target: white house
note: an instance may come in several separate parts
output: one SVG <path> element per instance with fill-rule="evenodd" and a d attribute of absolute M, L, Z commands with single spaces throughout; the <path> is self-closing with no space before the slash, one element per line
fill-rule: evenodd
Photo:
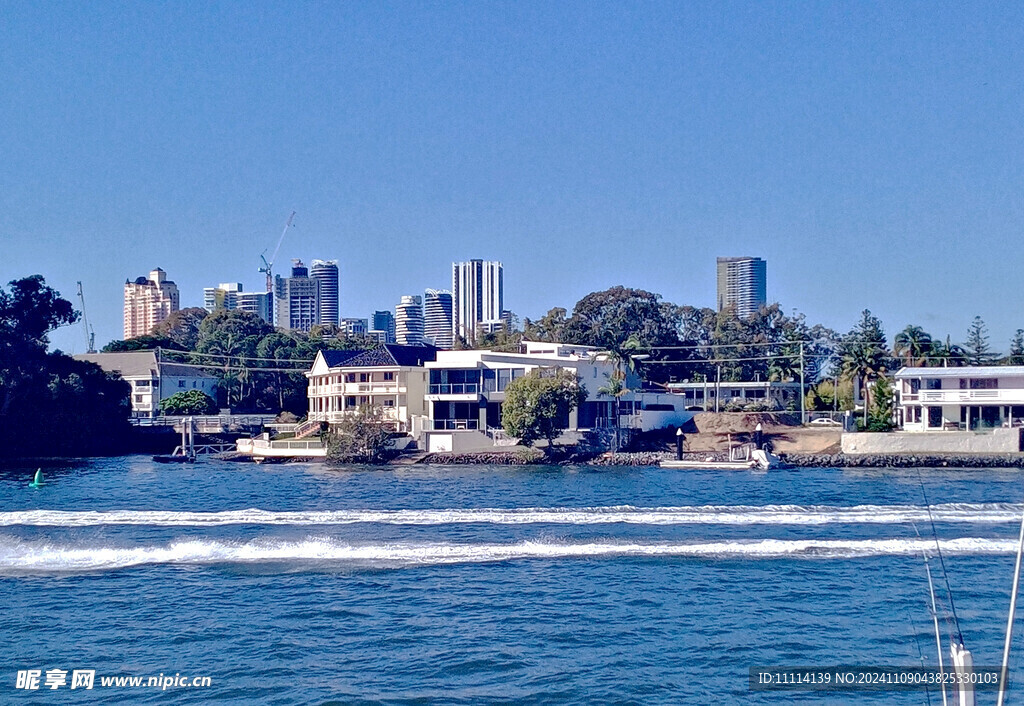
<path fill-rule="evenodd" d="M 800 405 L 801 386 L 799 382 L 779 382 L 761 381 L 739 382 L 718 382 L 712 380 L 700 382 L 675 382 L 666 384 L 666 388 L 672 393 L 684 397 L 685 409 L 705 411 L 731 411 L 734 407 L 758 403 L 763 404 L 772 410 L 799 409 Z"/>
<path fill-rule="evenodd" d="M 160 349 L 74 355 L 74 359 L 95 363 L 108 372 L 116 372 L 131 385 L 132 417 L 148 418 L 160 416 L 160 402 L 179 392 L 199 390 L 216 399 L 217 378 L 197 368 L 187 365 L 162 361 Z"/>
<path fill-rule="evenodd" d="M 438 351 L 436 360 L 425 363 L 429 376 L 426 398 L 428 418 L 426 424 L 426 449 L 432 451 L 455 451 L 484 448 L 500 443 L 503 437 L 501 411 L 507 384 L 536 368 L 562 368 L 576 373 L 587 392 L 586 400 L 566 420 L 569 433 L 613 426 L 615 422 L 615 400 L 597 391 L 608 384 L 616 365 L 598 348 L 560 343 L 524 342 L 522 352 L 503 352 L 487 350 Z M 629 392 L 619 400 L 620 423 L 625 427 L 646 430 L 681 424 L 692 415 L 685 414 L 680 398 L 666 394 Z M 628 373 L 624 384 L 631 390 L 640 390 L 641 384 L 636 374 Z"/>
<path fill-rule="evenodd" d="M 320 350 L 310 371 L 306 373 L 308 379 L 309 421 L 338 422 L 345 415 L 365 406 L 377 407 L 383 410 L 384 416 L 394 430 L 418 434 L 417 423 L 425 417 L 425 397 L 427 373 L 424 364 L 433 360 L 437 352 L 432 346 L 412 346 L 393 344 L 385 344 L 370 350 Z"/>
<path fill-rule="evenodd" d="M 1024 425 L 1024 366 L 979 366 L 946 368 L 924 367 L 904 367 L 895 374 L 899 420 L 904 431 L 966 430 L 973 431 L 1003 427 L 1016 427 Z"/>

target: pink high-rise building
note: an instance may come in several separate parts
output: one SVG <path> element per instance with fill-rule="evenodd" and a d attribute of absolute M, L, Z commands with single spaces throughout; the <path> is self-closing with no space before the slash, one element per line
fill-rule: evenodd
<path fill-rule="evenodd" d="M 124 340 L 150 334 L 156 325 L 179 309 L 179 293 L 176 284 L 166 278 L 166 273 L 159 267 L 149 273 L 149 277 L 139 277 L 134 282 L 126 281 L 124 291 Z"/>

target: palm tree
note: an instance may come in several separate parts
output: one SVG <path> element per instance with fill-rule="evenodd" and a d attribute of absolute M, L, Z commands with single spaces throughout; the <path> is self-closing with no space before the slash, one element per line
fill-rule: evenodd
<path fill-rule="evenodd" d="M 935 365 L 943 367 L 962 367 L 969 364 L 969 356 L 966 350 L 957 344 L 951 344 L 949 335 L 944 343 L 940 341 L 933 341 L 932 348 L 930 354 L 930 359 L 935 361 Z"/>
<path fill-rule="evenodd" d="M 909 325 L 896 335 L 894 341 L 894 354 L 904 359 L 904 364 L 909 367 L 927 362 L 927 356 L 932 352 L 934 342 L 931 336 L 919 326 Z"/>
<path fill-rule="evenodd" d="M 625 385 L 626 375 L 622 369 L 616 367 L 608 377 L 608 383 L 597 390 L 599 395 L 607 395 L 613 398 L 615 407 L 614 412 L 615 425 L 614 430 L 614 451 L 618 452 L 620 444 L 620 433 L 621 397 L 631 390 Z"/>

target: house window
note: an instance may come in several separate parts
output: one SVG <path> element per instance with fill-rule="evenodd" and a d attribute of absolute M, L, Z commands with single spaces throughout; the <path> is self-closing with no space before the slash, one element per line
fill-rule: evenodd
<path fill-rule="evenodd" d="M 970 379 L 970 389 L 998 389 L 998 379 L 994 378 L 984 378 L 980 379 Z"/>
<path fill-rule="evenodd" d="M 143 401 L 143 395 L 141 395 L 137 394 L 136 396 L 135 394 L 135 402 L 140 405 Z"/>
<path fill-rule="evenodd" d="M 148 388 L 151 384 L 151 380 L 135 380 L 135 386 L 139 388 Z"/>
<path fill-rule="evenodd" d="M 196 381 L 193 381 L 192 383 L 192 387 L 194 390 L 197 386 L 197 385 Z"/>
<path fill-rule="evenodd" d="M 384 372 L 383 375 L 383 380 L 386 381 L 393 381 L 394 379 L 394 372 Z"/>
<path fill-rule="evenodd" d="M 394 400 L 389 399 L 385 399 L 383 402 L 383 406 L 386 407 L 394 407 L 395 405 Z"/>
<path fill-rule="evenodd" d="M 910 394 L 916 394 L 920 391 L 921 385 L 921 379 L 910 379 L 909 383 L 910 385 Z"/>
<path fill-rule="evenodd" d="M 924 380 L 926 390 L 941 390 L 941 379 L 929 378 Z"/>
<path fill-rule="evenodd" d="M 183 380 L 179 380 L 178 383 L 178 387 L 181 388 L 185 388 L 185 381 Z"/>
<path fill-rule="evenodd" d="M 359 376 L 359 382 L 363 382 L 364 383 L 368 381 L 368 377 L 367 373 L 360 373 Z"/>
<path fill-rule="evenodd" d="M 354 383 L 356 380 L 356 376 L 354 373 L 350 373 L 345 375 L 345 381 L 349 383 Z"/>
<path fill-rule="evenodd" d="M 356 398 L 353 396 L 349 396 L 347 397 L 346 398 L 346 407 L 355 407 L 356 405 Z"/>
<path fill-rule="evenodd" d="M 941 428 L 943 423 L 942 412 L 942 408 L 937 406 L 927 407 L 928 411 L 928 422 L 927 426 L 930 428 Z"/>

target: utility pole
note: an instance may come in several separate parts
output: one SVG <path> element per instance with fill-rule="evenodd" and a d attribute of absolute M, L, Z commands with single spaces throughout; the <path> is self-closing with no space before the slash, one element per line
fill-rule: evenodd
<path fill-rule="evenodd" d="M 804 357 L 804 341 L 800 341 L 800 397 L 801 425 L 806 424 L 806 411 L 805 392 L 804 388 L 805 384 Z"/>

